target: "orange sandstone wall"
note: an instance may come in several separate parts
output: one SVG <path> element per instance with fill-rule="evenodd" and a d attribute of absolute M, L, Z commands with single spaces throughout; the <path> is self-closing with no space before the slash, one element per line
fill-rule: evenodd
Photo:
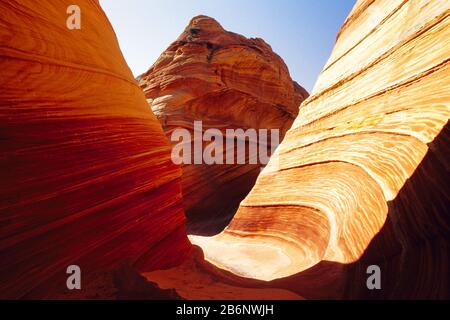
<path fill-rule="evenodd" d="M 180 262 L 190 245 L 186 237 L 180 189 L 180 170 L 171 163 L 169 145 L 158 121 L 149 109 L 142 91 L 137 84 L 123 58 L 111 26 L 97 1 L 81 0 L 75 1 L 81 9 L 81 30 L 69 30 L 66 26 L 67 8 L 73 2 L 61 0 L 27 1 L 4 0 L 0 2 L 0 137 L 0 171 L 0 298 L 35 298 L 54 297 L 63 293 L 66 286 L 66 269 L 68 265 L 80 265 L 82 272 L 82 289 L 80 296 L 101 297 L 101 290 L 91 286 L 104 286 L 110 271 L 124 263 L 131 264 L 143 272 L 175 265 Z"/>
<path fill-rule="evenodd" d="M 213 238 L 192 237 L 192 241 L 202 246 L 208 260 L 239 275 L 266 280 L 278 279 L 271 284 L 283 285 L 307 298 L 450 298 L 450 210 L 448 172 L 449 168 L 450 68 L 450 2 L 443 0 L 377 0 L 358 2 L 338 34 L 336 45 L 309 98 L 301 105 L 299 114 L 277 152 L 278 157 L 262 172 L 250 194 L 242 203 L 232 222 L 223 233 Z M 367 267 L 373 263 L 381 267 L 382 290 L 369 291 L 366 286 Z"/>

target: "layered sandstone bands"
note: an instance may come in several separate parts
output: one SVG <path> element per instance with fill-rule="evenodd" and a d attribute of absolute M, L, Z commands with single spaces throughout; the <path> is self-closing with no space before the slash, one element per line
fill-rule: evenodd
<path fill-rule="evenodd" d="M 192 237 L 192 241 L 202 247 L 208 260 L 241 276 L 266 280 L 278 279 L 270 283 L 288 288 L 307 298 L 449 298 L 448 272 L 450 256 L 450 232 L 448 169 L 450 100 L 450 46 L 446 43 L 450 35 L 450 4 L 446 1 L 378 1 L 358 1 L 340 32 L 333 52 L 317 82 L 313 94 L 301 105 L 299 114 L 278 150 L 276 166 L 272 160 L 259 177 L 254 188 L 243 202 L 231 223 L 223 233 L 212 238 Z M 368 291 L 366 285 L 366 267 L 372 264 L 380 265 L 382 272 L 382 290 Z"/>
<path fill-rule="evenodd" d="M 65 298 L 79 297 L 102 298 L 110 297 L 115 292 L 105 292 L 105 287 L 112 287 L 111 272 L 125 263 L 144 271 L 169 267 L 181 262 L 190 246 L 186 236 L 181 198 L 180 170 L 172 164 L 169 145 L 158 121 L 149 109 L 144 96 L 123 59 L 114 32 L 97 1 L 76 1 L 82 10 L 81 30 L 66 29 L 67 7 L 73 3 L 66 1 L 19 1 L 7 0 L 0 3 L 1 39 L 0 56 L 0 99 L 1 109 L 0 118 L 2 137 L 0 163 L 1 170 L 0 195 L 0 298 L 54 298 L 66 293 Z M 82 272 L 82 291 L 75 293 L 66 291 L 66 268 L 70 265 L 80 265 Z"/>
<path fill-rule="evenodd" d="M 2 138 L 0 162 L 2 177 L 0 184 L 0 298 L 101 298 L 117 296 L 112 285 L 112 273 L 126 263 L 160 286 L 147 290 L 153 298 L 160 293 L 165 297 L 213 299 L 383 298 L 449 298 L 450 229 L 448 172 L 449 136 L 449 5 L 448 1 L 398 1 L 370 0 L 358 2 L 339 33 L 336 46 L 315 87 L 313 96 L 303 103 L 297 118 L 274 157 L 226 230 L 216 237 L 191 237 L 203 249 L 210 264 L 187 242 L 181 198 L 180 171 L 171 161 L 169 143 L 123 59 L 114 34 L 97 1 L 77 1 L 83 11 L 82 30 L 68 31 L 65 25 L 67 1 L 1 1 L 0 57 L 0 115 Z M 260 40 L 248 40 L 225 32 L 211 19 L 200 17 L 196 25 L 191 26 L 157 63 L 162 73 L 155 75 L 155 83 L 142 77 L 147 96 L 156 89 L 152 107 L 160 121 L 167 115 L 166 134 L 179 125 L 188 126 L 200 114 L 208 127 L 288 128 L 297 111 L 288 101 L 300 99 L 285 72 L 279 72 L 283 91 L 271 79 L 279 62 L 268 59 L 258 80 L 247 61 L 262 61 L 267 46 Z M 208 195 L 220 180 L 239 191 L 252 168 L 240 166 L 199 179 L 198 196 Z M 66 266 L 76 264 L 82 268 L 83 289 L 80 293 L 66 292 Z M 246 63 L 229 65 L 220 59 L 224 74 L 218 81 L 205 61 L 231 57 L 237 47 Z M 366 268 L 374 263 L 381 267 L 382 290 L 368 291 Z M 204 108 L 203 98 L 215 105 L 226 101 L 237 108 L 228 114 L 225 108 Z M 213 228 L 224 202 L 214 207 L 214 195 L 210 203 L 203 198 L 206 208 L 216 209 Z M 220 92 L 222 78 L 231 89 Z M 195 192 L 193 181 L 185 190 Z M 211 42 L 202 43 L 204 34 Z M 245 178 L 232 180 L 233 175 Z"/>
<path fill-rule="evenodd" d="M 224 30 L 216 20 L 205 16 L 199 16 L 192 19 L 180 37 L 162 54 L 158 60 L 139 80 L 153 111 L 161 122 L 166 133 L 170 137 L 174 129 L 186 128 L 193 134 L 193 121 L 202 121 L 204 131 L 210 128 L 215 128 L 225 133 L 226 129 L 280 129 L 280 138 L 282 138 L 298 113 L 298 106 L 309 94 L 290 78 L 288 69 L 281 58 L 273 52 L 270 46 L 261 39 L 248 39 L 240 35 Z M 228 223 L 239 203 L 252 187 L 261 168 L 259 164 L 249 164 L 248 152 L 246 164 L 226 165 L 184 165 L 182 180 L 184 202 L 191 232 L 199 234 L 214 234 L 221 231 Z"/>

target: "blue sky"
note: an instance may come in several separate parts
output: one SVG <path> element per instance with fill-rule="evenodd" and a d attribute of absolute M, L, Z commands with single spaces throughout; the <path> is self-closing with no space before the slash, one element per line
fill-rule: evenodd
<path fill-rule="evenodd" d="M 156 60 L 159 56 L 180 34 L 193 16 L 201 14 L 213 17 L 226 29 L 250 37 L 261 37 L 272 46 L 273 50 L 283 58 L 289 68 L 292 78 L 311 92 L 318 75 L 329 56 L 335 41 L 335 36 L 354 4 L 356 0 L 129 0 L 123 1 L 111 0 L 99 0 L 109 18 L 117 34 L 122 51 L 135 76 L 145 72 Z"/>

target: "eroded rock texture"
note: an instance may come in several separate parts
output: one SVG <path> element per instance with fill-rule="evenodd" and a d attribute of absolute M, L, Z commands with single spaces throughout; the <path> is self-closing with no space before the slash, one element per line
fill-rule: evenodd
<path fill-rule="evenodd" d="M 161 122 L 166 133 L 170 137 L 174 129 L 184 128 L 189 130 L 194 137 L 194 121 L 203 121 L 203 132 L 210 128 L 215 128 L 225 133 L 226 129 L 280 129 L 280 140 L 291 125 L 298 112 L 298 106 L 309 94 L 290 78 L 288 69 L 281 58 L 273 52 L 270 46 L 261 39 L 248 39 L 240 35 L 224 30 L 218 22 L 206 16 L 199 16 L 192 19 L 184 31 L 174 43 L 162 54 L 158 60 L 146 73 L 138 78 L 153 111 Z M 250 164 L 248 153 L 246 164 L 227 165 L 189 164 L 183 166 L 182 184 L 184 204 L 188 218 L 188 225 L 192 233 L 211 235 L 221 231 L 228 223 L 240 202 L 251 189 L 261 168 L 260 164 Z M 228 151 L 224 150 L 224 160 Z"/>
<path fill-rule="evenodd" d="M 0 193 L 0 298 L 34 298 L 55 297 L 63 294 L 66 287 L 66 268 L 70 265 L 80 265 L 82 273 L 82 291 L 75 293 L 67 291 L 65 297 L 107 297 L 112 292 L 103 292 L 110 281 L 108 272 L 125 263 L 144 271 L 168 267 L 179 263 L 190 246 L 186 237 L 180 187 L 180 170 L 171 163 L 169 144 L 158 121 L 149 109 L 144 96 L 123 59 L 113 30 L 97 1 L 77 0 L 76 4 L 81 8 L 81 30 L 70 30 L 66 27 L 67 9 L 71 1 L 56 0 L 46 1 L 6 0 L 0 2 L 0 96 L 1 167 Z"/>
<path fill-rule="evenodd" d="M 448 174 L 450 98 L 450 2 L 443 0 L 404 1 L 400 0 L 363 0 L 357 2 L 338 35 L 335 47 L 317 82 L 312 96 L 303 103 L 295 122 L 277 151 L 278 161 L 271 161 L 225 231 L 214 238 L 193 237 L 192 241 L 202 247 L 208 260 L 241 276 L 267 280 L 281 278 L 270 283 L 289 288 L 306 298 L 450 298 L 449 264 L 450 258 L 450 211 Z M 366 268 L 373 264 L 379 265 L 382 273 L 382 290 L 369 291 L 366 286 Z"/>

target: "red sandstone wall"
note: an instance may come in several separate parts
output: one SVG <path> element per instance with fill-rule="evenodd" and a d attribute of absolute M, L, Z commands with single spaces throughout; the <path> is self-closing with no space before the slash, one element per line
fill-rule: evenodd
<path fill-rule="evenodd" d="M 185 231 L 180 189 L 180 170 L 171 163 L 169 144 L 158 122 L 148 107 L 144 96 L 124 60 L 111 26 L 97 1 L 77 0 L 81 10 L 81 30 L 70 30 L 66 27 L 67 7 L 73 2 L 61 0 L 27 1 L 4 0 L 0 2 L 0 150 L 0 262 L 0 298 L 53 297 L 65 290 L 66 266 L 76 264 L 82 268 L 82 294 L 89 296 L 91 289 L 101 296 L 100 289 L 88 287 L 103 285 L 108 273 L 123 263 L 129 263 L 143 271 L 175 265 L 180 261 L 189 245 Z"/>

